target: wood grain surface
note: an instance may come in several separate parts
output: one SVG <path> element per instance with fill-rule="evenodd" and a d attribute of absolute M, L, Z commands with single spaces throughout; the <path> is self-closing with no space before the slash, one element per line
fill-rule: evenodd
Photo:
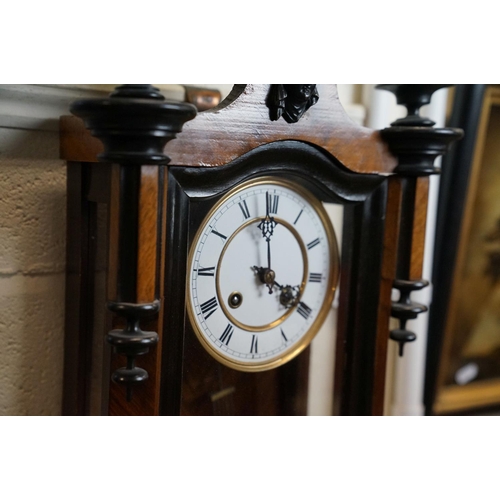
<path fill-rule="evenodd" d="M 141 173 L 139 224 L 140 232 L 138 254 L 138 265 L 137 274 L 138 278 L 137 297 L 137 303 L 149 303 L 155 300 L 155 293 L 157 261 L 157 250 L 158 236 L 157 232 L 158 220 L 158 208 L 159 184 L 158 167 L 154 166 L 143 166 Z"/>
<path fill-rule="evenodd" d="M 421 177 L 416 180 L 413 224 L 411 248 L 411 257 L 409 275 L 409 280 L 418 280 L 422 279 L 425 245 L 429 189 L 429 177 Z"/>
<path fill-rule="evenodd" d="M 389 325 L 392 303 L 391 299 L 393 284 L 395 279 L 398 256 L 398 246 L 402 193 L 401 179 L 395 175 L 389 179 L 384 242 L 384 247 L 380 288 L 379 310 L 377 328 L 377 335 L 375 353 L 372 414 L 379 416 L 384 415 L 384 403 L 386 384 L 386 371 L 389 335 Z"/>
<path fill-rule="evenodd" d="M 398 162 L 381 138 L 379 132 L 357 125 L 348 117 L 339 100 L 336 85 L 318 85 L 320 98 L 317 104 L 310 109 L 298 123 L 289 124 L 283 120 L 271 121 L 265 102 L 270 85 L 266 84 L 235 85 L 231 94 L 217 107 L 198 114 L 195 119 L 185 124 L 182 133 L 167 145 L 166 153 L 171 159 L 171 164 L 182 166 L 221 166 L 261 145 L 284 139 L 303 141 L 322 147 L 340 161 L 348 170 L 367 173 L 392 173 Z M 97 155 L 103 151 L 101 142 L 92 137 L 79 118 L 68 116 L 61 118 L 61 157 L 67 160 L 97 162 Z"/>

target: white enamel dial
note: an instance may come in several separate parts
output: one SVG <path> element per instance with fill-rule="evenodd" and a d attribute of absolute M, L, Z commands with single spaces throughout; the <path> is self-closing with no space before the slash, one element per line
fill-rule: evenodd
<path fill-rule="evenodd" d="M 189 257 L 187 287 L 188 313 L 196 335 L 210 354 L 223 364 L 242 371 L 260 371 L 276 367 L 293 358 L 309 344 L 324 320 L 331 304 L 338 278 L 339 265 L 336 238 L 329 219 L 320 202 L 298 184 L 277 178 L 263 177 L 245 183 L 228 193 L 208 214 L 194 238 Z"/>

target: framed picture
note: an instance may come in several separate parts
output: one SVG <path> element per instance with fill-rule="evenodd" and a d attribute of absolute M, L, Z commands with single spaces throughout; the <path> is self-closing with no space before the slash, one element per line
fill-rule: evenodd
<path fill-rule="evenodd" d="M 465 138 L 444 163 L 436 240 L 436 251 L 434 263 L 434 279 L 435 291 L 430 320 L 426 389 L 427 414 L 461 414 L 481 411 L 489 407 L 500 406 L 500 96 L 500 85 L 462 85 L 457 87 L 451 121 L 465 130 Z"/>

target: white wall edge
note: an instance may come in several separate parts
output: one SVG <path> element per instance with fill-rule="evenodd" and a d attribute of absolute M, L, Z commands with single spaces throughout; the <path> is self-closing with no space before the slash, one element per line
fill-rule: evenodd
<path fill-rule="evenodd" d="M 35 84 L 11 85 L 0 85 L 0 128 L 30 130 L 44 132 L 59 132 L 59 117 L 70 114 L 70 106 L 75 100 L 89 98 L 104 98 L 112 91 L 115 85 L 63 85 Z M 160 90 L 167 100 L 184 101 L 185 89 L 181 85 L 161 85 Z"/>

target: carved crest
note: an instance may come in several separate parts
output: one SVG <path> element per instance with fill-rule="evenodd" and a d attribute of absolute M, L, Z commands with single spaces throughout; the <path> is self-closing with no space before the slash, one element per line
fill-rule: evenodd
<path fill-rule="evenodd" d="M 282 117 L 289 123 L 294 123 L 298 122 L 309 108 L 318 102 L 319 95 L 315 84 L 272 84 L 267 100 L 267 105 L 270 110 L 270 116 L 271 120 L 275 121 Z"/>

